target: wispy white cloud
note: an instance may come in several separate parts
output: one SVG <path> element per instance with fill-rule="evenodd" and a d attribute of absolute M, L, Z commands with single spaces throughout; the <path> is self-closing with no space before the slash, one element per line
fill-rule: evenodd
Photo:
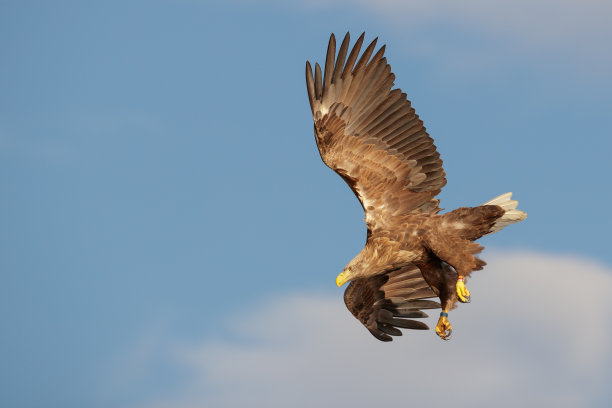
<path fill-rule="evenodd" d="M 612 65 L 612 55 L 609 51 L 609 39 L 612 35 L 612 26 L 609 22 L 609 17 L 612 13 L 612 2 L 601 0 L 502 0 L 498 1 L 478 0 L 455 1 L 451 0 L 324 0 L 303 0 L 304 7 L 321 9 L 337 6 L 344 6 L 351 9 L 360 8 L 372 15 L 384 19 L 389 27 L 404 35 L 407 47 L 412 51 L 446 56 L 446 60 L 466 69 L 486 68 L 504 62 L 518 54 L 531 59 L 551 61 L 551 57 L 559 63 L 581 68 L 582 72 L 608 73 Z M 459 47 L 439 38 L 439 31 L 443 29 L 463 32 L 470 40 Z M 431 36 L 431 27 L 436 27 L 438 35 Z M 559 66 L 549 66 L 548 70 L 557 70 Z"/>
<path fill-rule="evenodd" d="M 607 39 L 601 36 L 607 32 L 612 32 L 609 22 L 609 16 L 612 11 L 612 4 L 607 0 L 501 0 L 492 2 L 487 0 L 467 0 L 459 2 L 451 0 L 330 0 L 323 1 L 306 0 L 302 3 L 312 7 L 326 7 L 341 4 L 361 7 L 386 18 L 407 28 L 414 27 L 418 28 L 433 23 L 444 23 L 494 33 L 502 34 L 525 43 L 558 44 L 568 41 L 573 42 L 588 39 L 604 45 Z"/>
<path fill-rule="evenodd" d="M 513 406 L 587 406 L 601 403 L 612 395 L 606 390 L 612 378 L 612 354 L 609 349 L 612 305 L 607 299 L 612 285 L 612 270 L 587 260 L 531 253 L 499 253 L 488 257 L 489 266 L 470 281 L 474 301 L 452 312 L 450 317 L 454 328 L 454 340 L 441 342 L 433 332 L 405 331 L 404 336 L 388 344 L 377 342 L 345 309 L 340 295 L 293 294 L 278 297 L 240 315 L 228 317 L 235 341 L 208 339 L 199 344 L 176 343 L 166 350 L 184 372 L 192 374 L 190 380 L 163 398 L 145 402 L 147 407 L 243 407 L 382 406 L 386 404 L 425 404 L 429 406 Z M 429 323 L 435 324 L 436 318 L 432 316 Z"/>

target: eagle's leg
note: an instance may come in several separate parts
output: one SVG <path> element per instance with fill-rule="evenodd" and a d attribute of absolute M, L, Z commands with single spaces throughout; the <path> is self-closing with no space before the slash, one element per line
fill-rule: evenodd
<path fill-rule="evenodd" d="M 484 248 L 468 240 L 448 236 L 441 238 L 434 234 L 428 234 L 426 237 L 427 241 L 427 245 L 430 249 L 441 261 L 445 262 L 454 268 L 457 273 L 458 277 L 456 281 L 453 285 L 459 301 L 467 304 L 470 300 L 470 294 L 465 285 L 464 280 L 473 270 L 481 270 L 486 263 L 475 256 L 479 252 Z"/>
<path fill-rule="evenodd" d="M 454 308 L 454 305 L 457 300 L 456 289 L 455 287 L 457 275 L 456 271 L 448 264 L 443 262 L 438 258 L 434 256 L 430 256 L 426 262 L 416 264 L 420 269 L 425 279 L 432 289 L 440 298 L 442 309 L 438 322 L 435 328 L 436 333 L 442 340 L 449 340 L 452 333 L 452 327 L 448 319 L 448 311 Z"/>
<path fill-rule="evenodd" d="M 470 292 L 469 291 L 466 287 L 464 281 L 464 277 L 460 275 L 458 277 L 456 285 L 457 295 L 459 299 L 462 303 L 469 303 L 471 300 Z"/>
<path fill-rule="evenodd" d="M 448 313 L 446 308 L 440 313 L 440 317 L 436 326 L 435 330 L 438 336 L 443 340 L 450 340 L 452 333 L 452 327 L 448 319 Z"/>

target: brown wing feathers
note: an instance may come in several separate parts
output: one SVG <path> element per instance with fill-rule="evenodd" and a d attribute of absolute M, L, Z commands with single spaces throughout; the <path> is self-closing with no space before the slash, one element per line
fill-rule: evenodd
<path fill-rule="evenodd" d="M 438 212 L 437 202 L 434 198 L 446 183 L 445 175 L 439 155 L 422 122 L 401 90 L 392 88 L 395 78 L 384 56 L 385 45 L 375 53 L 376 39 L 369 45 L 358 60 L 363 41 L 363 33 L 348 54 L 350 35 L 345 36 L 336 59 L 336 41 L 332 33 L 329 43 L 324 70 L 316 63 L 313 77 L 311 63 L 306 64 L 306 80 L 309 100 L 315 123 L 315 134 L 322 159 L 332 169 L 342 175 L 352 188 L 366 210 L 366 218 L 370 221 L 387 222 L 386 217 L 425 212 Z"/>
<path fill-rule="evenodd" d="M 434 293 L 423 279 L 420 270 L 414 266 L 409 266 L 398 270 L 368 278 L 363 278 L 352 281 L 346 290 L 344 296 L 346 306 L 357 319 L 361 321 L 372 334 L 381 341 L 392 341 L 391 336 L 399 336 L 403 333 L 397 328 L 425 330 L 429 327 L 423 322 L 407 319 L 411 318 L 423 318 L 428 316 L 421 309 L 440 308 L 440 304 L 434 301 L 422 299 L 433 297 Z"/>

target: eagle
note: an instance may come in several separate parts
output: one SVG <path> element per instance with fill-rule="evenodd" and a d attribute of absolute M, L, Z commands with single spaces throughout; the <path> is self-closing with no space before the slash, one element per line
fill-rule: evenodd
<path fill-rule="evenodd" d="M 517 209 L 518 202 L 512 199 L 512 193 L 505 193 L 477 207 L 463 207 L 441 214 L 437 196 L 446 183 L 446 176 L 439 153 L 407 97 L 399 88 L 393 89 L 395 77 L 384 55 L 384 45 L 375 52 L 377 37 L 360 55 L 365 33 L 360 36 L 349 53 L 350 36 L 347 32 L 337 54 L 335 35 L 330 36 L 324 69 L 317 63 L 313 72 L 310 62 L 306 61 L 306 81 L 308 97 L 314 121 L 315 140 L 322 160 L 349 185 L 364 209 L 367 234 L 365 246 L 346 266 L 336 279 L 338 287 L 350 282 L 344 293 L 344 301 L 350 312 L 380 341 L 391 341 L 393 336 L 402 336 L 402 329 L 428 330 L 426 323 L 413 319 L 428 317 L 423 310 L 442 309 L 435 331 L 441 339 L 448 340 L 453 332 L 447 313 L 456 306 L 457 301 L 468 303 L 471 295 L 464 284 L 472 271 L 481 270 L 486 263 L 476 256 L 484 249 L 476 240 L 526 218 L 526 213 Z"/>

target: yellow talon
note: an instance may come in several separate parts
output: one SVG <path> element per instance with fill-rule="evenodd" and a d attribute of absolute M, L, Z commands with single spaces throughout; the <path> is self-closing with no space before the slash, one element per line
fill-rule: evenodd
<path fill-rule="evenodd" d="M 458 297 L 461 302 L 465 303 L 469 303 L 471 299 L 470 294 L 463 281 L 463 279 L 459 279 L 456 284 L 456 288 Z"/>
<path fill-rule="evenodd" d="M 442 311 L 441 315 L 435 328 L 437 335 L 443 340 L 450 340 L 452 332 L 452 327 L 447 317 L 446 311 Z"/>

